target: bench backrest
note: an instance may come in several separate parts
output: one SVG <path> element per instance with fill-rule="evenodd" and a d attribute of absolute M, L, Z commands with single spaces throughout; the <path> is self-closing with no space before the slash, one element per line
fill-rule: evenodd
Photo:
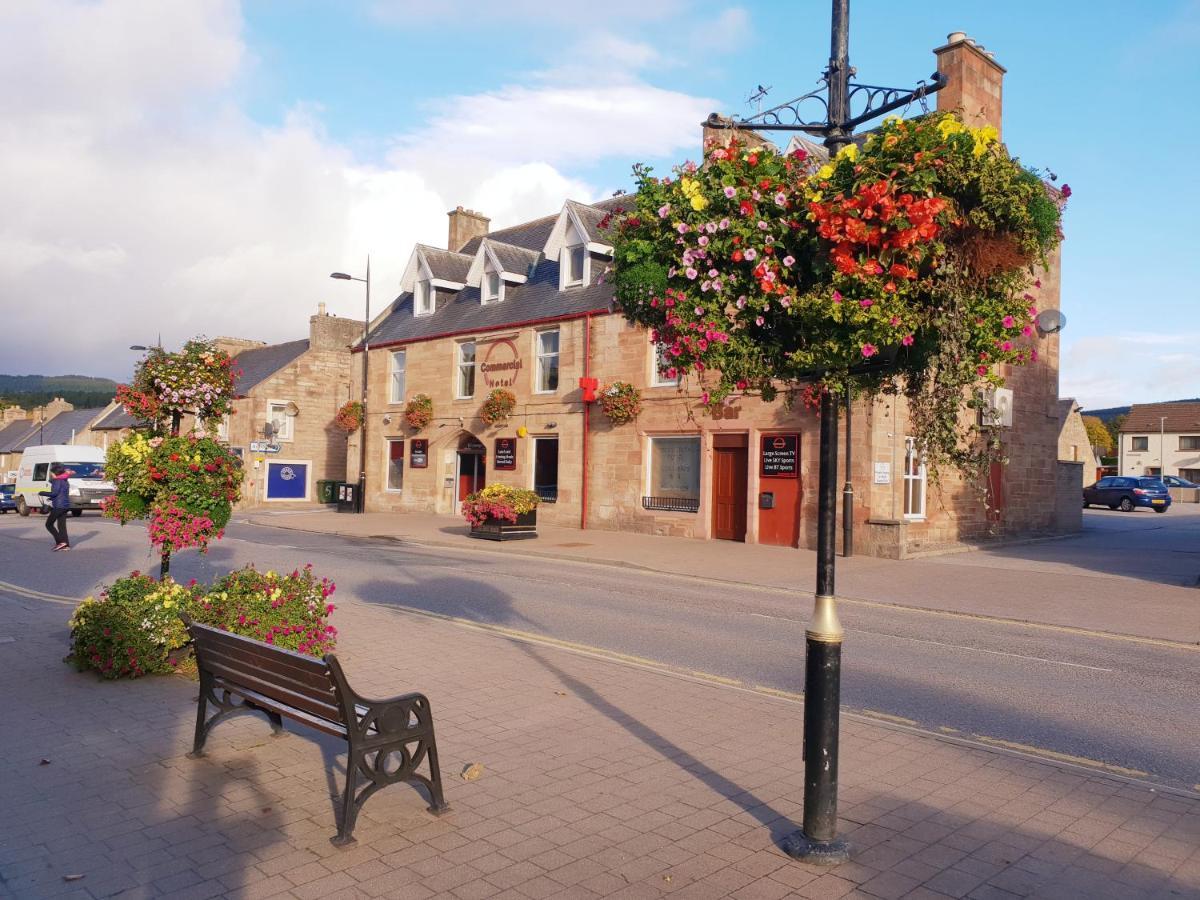
<path fill-rule="evenodd" d="M 319 719 L 346 725 L 343 710 L 327 663 L 319 659 L 195 622 L 185 616 L 184 620 L 193 639 L 199 668 L 227 681 L 242 686 L 289 707 L 293 707 Z"/>

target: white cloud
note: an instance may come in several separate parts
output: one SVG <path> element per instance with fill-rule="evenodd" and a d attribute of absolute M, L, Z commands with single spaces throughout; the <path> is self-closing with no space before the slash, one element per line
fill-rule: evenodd
<path fill-rule="evenodd" d="M 634 159 L 691 152 L 699 145 L 699 124 L 714 102 L 657 88 L 626 75 L 610 84 L 594 76 L 585 84 L 532 75 L 531 82 L 440 100 L 425 124 L 395 138 L 386 162 L 369 166 L 322 129 L 318 112 L 298 106 L 279 126 L 265 127 L 249 119 L 237 102 L 256 57 L 243 39 L 240 8 L 232 1 L 47 0 L 0 7 L 0 77 L 22 89 L 0 92 L 0 298 L 5 333 L 25 337 L 6 343 L 5 371 L 126 375 L 133 361 L 127 345 L 162 338 L 170 346 L 197 334 L 230 334 L 272 341 L 301 337 L 319 300 L 340 315 L 361 316 L 362 292 L 327 277 L 334 269 L 359 273 L 370 253 L 376 312 L 390 298 L 414 242 L 445 245 L 446 211 L 460 204 L 485 211 L 498 227 L 555 211 L 566 197 L 587 201 L 608 193 L 569 173 L 607 158 Z M 607 49 L 634 64 L 652 62 L 650 50 L 614 37 Z"/>
<path fill-rule="evenodd" d="M 422 24 L 451 21 L 456 28 L 489 26 L 498 21 L 568 25 L 584 27 L 599 17 L 609 20 L 655 21 L 674 18 L 690 5 L 682 0 L 608 0 L 601 9 L 588 0 L 451 0 L 375 0 L 369 5 L 373 15 L 390 24 Z"/>
<path fill-rule="evenodd" d="M 1074 396 L 1085 409 L 1189 398 L 1200 395 L 1200 358 L 1193 350 L 1200 342 L 1200 333 L 1131 333 L 1127 335 L 1082 338 L 1064 343 L 1060 376 L 1062 396 Z"/>

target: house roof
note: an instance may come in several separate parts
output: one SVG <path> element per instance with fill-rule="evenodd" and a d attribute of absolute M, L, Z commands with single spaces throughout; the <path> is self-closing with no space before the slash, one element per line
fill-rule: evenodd
<path fill-rule="evenodd" d="M 413 294 L 406 290 L 396 298 L 389 313 L 376 325 L 369 337 L 371 346 L 421 340 L 443 335 L 489 331 L 527 322 L 576 316 L 591 312 L 608 312 L 613 296 L 612 284 L 599 282 L 599 265 L 593 269 L 592 284 L 560 290 L 558 259 L 545 258 L 541 254 L 559 217 L 557 213 L 471 239 L 456 256 L 475 256 L 485 240 L 510 273 L 525 274 L 531 262 L 536 264 L 525 283 L 506 285 L 504 302 L 481 305 L 480 287 L 467 287 L 456 292 L 439 290 L 434 314 L 413 316 Z M 604 217 L 619 207 L 628 207 L 631 197 L 622 195 L 600 201 L 590 206 L 574 204 L 576 211 L 586 211 L 589 227 L 597 228 Z"/>
<path fill-rule="evenodd" d="M 1056 401 L 1056 411 L 1060 429 L 1073 411 L 1079 407 L 1074 397 L 1060 398 Z"/>
<path fill-rule="evenodd" d="M 464 283 L 473 258 L 469 254 L 456 253 L 443 249 L 418 245 L 434 277 L 458 283 Z"/>
<path fill-rule="evenodd" d="M 117 430 L 135 427 L 140 423 L 126 411 L 124 407 L 118 404 L 91 426 L 92 430 Z"/>
<path fill-rule="evenodd" d="M 16 447 L 35 425 L 31 419 L 20 419 L 12 422 L 0 428 L 0 454 L 14 451 Z"/>
<path fill-rule="evenodd" d="M 306 339 L 246 350 L 237 355 L 235 365 L 242 372 L 234 379 L 234 391 L 236 396 L 245 396 L 247 392 L 289 364 L 309 349 L 309 341 Z"/>
<path fill-rule="evenodd" d="M 1146 432 L 1186 433 L 1200 434 L 1200 401 L 1178 401 L 1172 402 L 1132 405 L 1127 418 L 1121 428 L 1121 433 Z"/>
<path fill-rule="evenodd" d="M 102 412 L 103 408 L 69 410 L 61 412 L 43 424 L 35 424 L 28 432 L 12 449 L 22 451 L 28 447 L 50 444 L 69 444 L 76 435 L 85 430 L 92 421 Z"/>

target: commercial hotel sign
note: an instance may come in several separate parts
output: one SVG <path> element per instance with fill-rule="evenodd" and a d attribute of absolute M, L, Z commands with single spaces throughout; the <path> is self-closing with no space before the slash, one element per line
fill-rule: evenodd
<path fill-rule="evenodd" d="M 512 387 L 523 367 L 523 363 L 515 343 L 510 339 L 505 338 L 492 341 L 488 345 L 479 369 L 485 383 L 489 388 Z"/>

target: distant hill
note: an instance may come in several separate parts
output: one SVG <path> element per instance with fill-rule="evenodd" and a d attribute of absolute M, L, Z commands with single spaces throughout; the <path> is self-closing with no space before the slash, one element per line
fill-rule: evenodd
<path fill-rule="evenodd" d="M 0 404 L 15 404 L 27 409 L 44 404 L 55 398 L 60 397 L 78 408 L 105 406 L 115 395 L 117 383 L 111 379 L 77 375 L 46 376 L 40 375 L 0 375 Z"/>
<path fill-rule="evenodd" d="M 1126 405 L 1127 406 L 1114 407 L 1099 409 L 1087 409 L 1081 410 L 1081 414 L 1093 416 L 1106 423 L 1119 416 L 1128 414 L 1132 406 Z M 1162 402 L 1200 402 L 1200 398 L 1190 398 L 1192 399 L 1169 401 Z"/>

